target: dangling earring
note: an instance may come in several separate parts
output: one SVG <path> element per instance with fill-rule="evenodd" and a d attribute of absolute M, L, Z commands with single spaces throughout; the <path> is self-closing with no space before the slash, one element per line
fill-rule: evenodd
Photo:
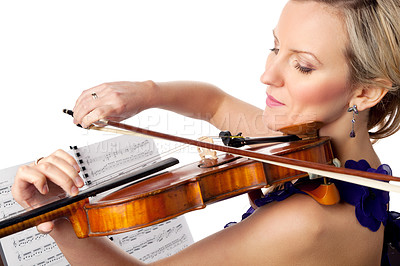
<path fill-rule="evenodd" d="M 356 105 L 353 105 L 353 107 L 350 107 L 348 110 L 348 112 L 352 112 L 353 113 L 353 117 L 351 121 L 352 123 L 352 129 L 350 133 L 350 137 L 353 138 L 357 135 L 355 135 L 354 126 L 356 121 L 355 119 L 355 115 L 358 114 L 358 110 Z"/>

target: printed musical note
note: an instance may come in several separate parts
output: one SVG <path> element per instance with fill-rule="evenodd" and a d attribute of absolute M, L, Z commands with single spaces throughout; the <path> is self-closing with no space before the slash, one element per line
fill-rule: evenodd
<path fill-rule="evenodd" d="M 92 186 L 113 178 L 132 172 L 150 162 L 153 162 L 159 159 L 159 154 L 153 141 L 148 139 L 129 136 L 122 136 L 115 138 L 81 148 L 75 147 L 71 147 L 74 153 L 81 165 L 81 174 L 85 181 L 86 186 Z"/>
<path fill-rule="evenodd" d="M 176 218 L 148 227 L 137 230 L 130 234 L 125 233 L 113 236 L 113 241 L 117 243 L 128 253 L 145 262 L 150 262 L 155 261 L 175 253 L 192 244 L 193 240 L 185 220 L 183 216 L 181 216 Z"/>
<path fill-rule="evenodd" d="M 9 186 L 5 187 L 0 188 L 0 194 L 2 195 L 9 194 L 11 191 L 11 187 Z"/>

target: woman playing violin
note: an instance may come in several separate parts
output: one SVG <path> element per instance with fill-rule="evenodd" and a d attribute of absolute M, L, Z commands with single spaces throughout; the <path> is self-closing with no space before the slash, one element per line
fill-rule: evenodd
<path fill-rule="evenodd" d="M 210 84 L 194 82 L 119 82 L 107 83 L 85 90 L 78 99 L 74 108 L 74 123 L 87 127 L 102 118 L 120 121 L 149 108 L 157 107 L 208 121 L 222 130 L 241 131 L 247 136 L 273 134 L 283 127 L 313 121 L 323 122 L 318 134 L 331 137 L 335 155 L 345 167 L 391 174 L 390 167 L 382 165 L 373 148 L 371 140 L 384 138 L 395 133 L 400 126 L 400 0 L 290 0 L 285 7 L 277 24 L 272 33 L 275 40 L 260 80 L 266 85 L 266 106 L 264 111 L 231 96 Z M 289 183 L 283 191 L 286 196 L 282 198 L 280 191 L 256 200 L 252 205 L 257 206 L 246 219 L 192 245 L 179 253 L 155 263 L 165 265 L 266 265 L 377 265 L 387 263 L 384 251 L 384 232 L 391 219 L 387 213 L 388 193 L 371 190 L 358 185 L 336 182 L 341 196 L 341 202 L 332 206 L 321 205 L 312 198 L 298 191 Z M 50 193 L 62 189 L 74 196 L 83 183 L 78 174 L 79 167 L 72 157 L 60 150 L 32 165 L 20 168 L 12 190 L 15 198 L 20 204 L 27 207 L 44 198 Z M 37 226 L 39 230 L 51 235 L 71 264 L 82 265 L 110 265 L 143 264 L 115 247 L 107 238 L 77 239 L 68 220 L 57 220 Z"/>

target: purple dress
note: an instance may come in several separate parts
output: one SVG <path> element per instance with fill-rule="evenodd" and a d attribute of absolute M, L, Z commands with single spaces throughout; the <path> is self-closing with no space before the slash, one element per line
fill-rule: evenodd
<path fill-rule="evenodd" d="M 355 206 L 355 215 L 360 224 L 374 232 L 378 230 L 382 223 L 385 227 L 384 242 L 381 265 L 390 265 L 388 255 L 387 256 L 389 245 L 400 252 L 399 242 L 400 240 L 400 214 L 396 212 L 391 212 L 387 211 L 387 205 L 389 202 L 389 192 L 384 191 L 359 185 L 337 180 L 330 180 L 335 184 L 339 191 L 341 200 Z M 255 204 L 259 207 L 275 201 L 281 201 L 296 193 L 306 194 L 297 188 L 290 182 L 285 182 L 283 189 L 268 193 L 264 198 L 256 199 Z M 384 164 L 375 169 L 370 167 L 369 163 L 364 160 L 357 161 L 350 160 L 345 163 L 345 168 L 390 175 L 392 175 L 391 169 L 388 165 Z M 250 208 L 246 213 L 242 215 L 242 219 L 246 218 L 254 212 L 254 208 Z M 235 223 L 229 223 L 224 227 L 228 227 Z"/>

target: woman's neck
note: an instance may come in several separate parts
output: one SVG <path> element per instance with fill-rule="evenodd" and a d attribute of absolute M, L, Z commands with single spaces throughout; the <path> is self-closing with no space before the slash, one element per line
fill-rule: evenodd
<path fill-rule="evenodd" d="M 348 132 L 343 131 L 343 127 L 333 124 L 321 128 L 320 133 L 321 136 L 327 136 L 331 137 L 332 146 L 335 157 L 339 159 L 343 164 L 348 160 L 353 160 L 357 161 L 363 159 L 365 159 L 373 168 L 377 168 L 381 164 L 379 158 L 373 148 L 372 144 L 370 140 L 366 123 L 359 123 L 355 129 L 356 136 L 353 138 L 349 137 L 350 130 L 349 128 Z"/>
<path fill-rule="evenodd" d="M 381 163 L 377 155 L 372 146 L 369 136 L 365 137 L 359 135 L 354 138 L 339 139 L 332 136 L 332 145 L 335 156 L 344 164 L 347 160 L 353 160 L 358 161 L 364 158 L 373 168 L 377 168 Z"/>

